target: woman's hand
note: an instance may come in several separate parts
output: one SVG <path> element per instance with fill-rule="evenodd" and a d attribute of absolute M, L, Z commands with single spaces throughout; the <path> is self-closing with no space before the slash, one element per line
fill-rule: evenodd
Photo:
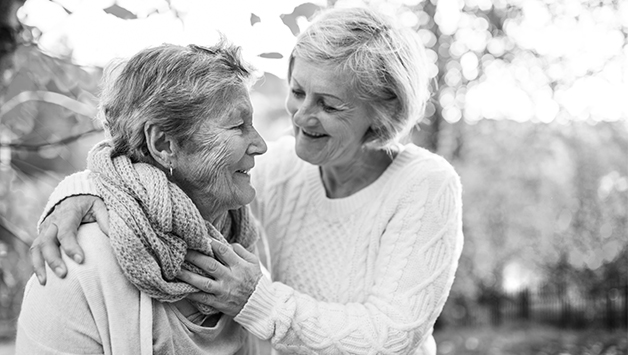
<path fill-rule="evenodd" d="M 58 277 L 64 278 L 67 273 L 67 268 L 61 257 L 60 249 L 79 264 L 84 260 L 84 254 L 77 242 L 77 232 L 81 223 L 98 222 L 99 226 L 104 233 L 108 235 L 108 213 L 103 201 L 98 197 L 90 195 L 75 195 L 67 198 L 57 205 L 51 214 L 42 222 L 39 234 L 30 247 L 30 254 L 36 275 L 41 285 L 46 285 L 46 271 L 44 262 L 48 264 Z"/>
<path fill-rule="evenodd" d="M 192 285 L 204 291 L 190 294 L 187 298 L 210 306 L 229 316 L 235 317 L 242 309 L 255 289 L 257 283 L 262 276 L 259 260 L 255 254 L 251 253 L 239 244 L 232 244 L 232 249 L 227 245 L 216 242 L 211 243 L 216 259 L 210 257 L 195 251 L 189 250 L 185 259 L 207 272 L 212 278 L 207 278 L 183 269 L 177 278 Z"/>

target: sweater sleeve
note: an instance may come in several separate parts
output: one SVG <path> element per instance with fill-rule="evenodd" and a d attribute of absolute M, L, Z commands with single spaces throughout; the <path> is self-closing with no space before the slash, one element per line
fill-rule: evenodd
<path fill-rule="evenodd" d="M 400 194 L 395 210 L 380 239 L 380 246 L 374 269 L 374 280 L 363 302 L 343 304 L 319 301 L 284 284 L 262 278 L 252 296 L 235 320 L 260 339 L 269 339 L 277 350 L 301 353 L 334 354 L 344 353 L 361 354 L 413 354 L 430 335 L 434 324 L 444 305 L 452 285 L 462 247 L 461 214 L 462 210 L 460 181 L 453 169 L 445 169 L 429 178 L 409 183 Z"/>
<path fill-rule="evenodd" d="M 88 170 L 84 170 L 68 176 L 59 183 L 49 198 L 43 212 L 38 221 L 37 228 L 38 234 L 40 231 L 41 225 L 46 217 L 51 213 L 58 204 L 68 197 L 79 195 L 92 195 L 100 197 L 97 191 L 97 188 L 89 177 L 91 172 Z"/>

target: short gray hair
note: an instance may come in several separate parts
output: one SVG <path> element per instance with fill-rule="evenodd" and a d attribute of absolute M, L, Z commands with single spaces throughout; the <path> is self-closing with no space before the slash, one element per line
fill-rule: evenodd
<path fill-rule="evenodd" d="M 142 50 L 127 60 L 112 63 L 104 71 L 101 90 L 99 111 L 97 117 L 103 124 L 113 143 L 113 156 L 125 155 L 135 162 L 143 162 L 154 163 L 148 151 L 144 130 L 145 123 L 151 121 L 157 125 L 180 145 L 191 151 L 198 151 L 200 144 L 194 140 L 196 133 L 205 119 L 222 115 L 230 109 L 234 97 L 244 88 L 249 89 L 254 80 L 252 67 L 241 59 L 240 48 L 229 43 L 224 38 L 218 43 L 210 47 L 203 47 L 195 45 L 183 46 L 168 44 Z"/>
<path fill-rule="evenodd" d="M 375 125 L 365 138 L 366 143 L 381 147 L 387 147 L 404 136 L 421 120 L 429 94 L 429 82 L 425 50 L 417 34 L 410 29 L 397 26 L 392 20 L 368 8 L 339 8 L 326 10 L 320 13 L 306 30 L 298 36 L 296 45 L 290 57 L 288 76 L 290 81 L 294 59 L 298 57 L 316 63 L 335 66 L 352 76 L 350 84 L 359 99 L 372 108 L 375 115 Z"/>

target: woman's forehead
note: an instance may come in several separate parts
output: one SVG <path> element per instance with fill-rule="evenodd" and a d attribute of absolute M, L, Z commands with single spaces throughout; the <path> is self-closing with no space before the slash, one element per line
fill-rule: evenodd
<path fill-rule="evenodd" d="M 236 95 L 232 97 L 226 108 L 220 116 L 209 120 L 216 122 L 219 125 L 229 124 L 237 120 L 245 119 L 252 116 L 253 112 L 253 108 L 247 91 L 246 93 Z"/>
<path fill-rule="evenodd" d="M 319 94 L 331 96 L 344 100 L 351 98 L 351 84 L 352 74 L 335 65 L 320 63 L 309 61 L 296 57 L 293 63 L 292 74 L 292 78 L 295 83 L 301 86 L 306 86 L 311 91 Z"/>

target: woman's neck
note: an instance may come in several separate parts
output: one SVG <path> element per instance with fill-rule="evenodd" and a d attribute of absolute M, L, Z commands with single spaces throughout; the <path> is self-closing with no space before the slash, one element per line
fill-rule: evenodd
<path fill-rule="evenodd" d="M 332 199 L 351 196 L 376 181 L 390 165 L 396 155 L 396 150 L 391 153 L 384 150 L 364 150 L 356 159 L 352 159 L 349 163 L 339 166 L 321 166 L 320 169 L 321 176 L 326 192 L 327 197 Z"/>
<path fill-rule="evenodd" d="M 228 215 L 228 209 L 217 206 L 215 202 L 210 199 L 205 198 L 200 200 L 196 199 L 197 200 L 193 199 L 194 204 L 196 205 L 204 220 L 210 223 L 217 228 L 223 223 Z"/>

